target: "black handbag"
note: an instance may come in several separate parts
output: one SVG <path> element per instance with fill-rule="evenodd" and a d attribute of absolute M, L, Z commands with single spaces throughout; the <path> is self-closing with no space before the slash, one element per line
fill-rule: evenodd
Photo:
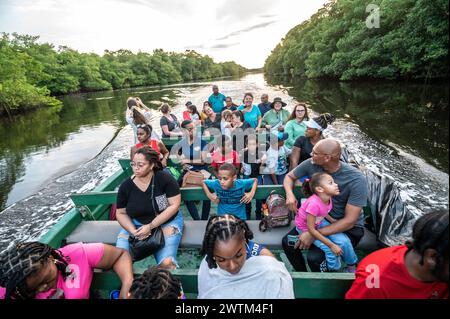
<path fill-rule="evenodd" d="M 133 262 L 141 260 L 153 254 L 165 246 L 165 240 L 161 225 L 153 229 L 150 236 L 142 240 L 140 240 L 130 234 L 129 238 L 129 242 L 130 252 Z M 156 215 L 158 215 L 157 211 L 154 204 L 154 182 L 156 175 L 153 178 L 151 188 L 152 189 L 151 202 Z"/>

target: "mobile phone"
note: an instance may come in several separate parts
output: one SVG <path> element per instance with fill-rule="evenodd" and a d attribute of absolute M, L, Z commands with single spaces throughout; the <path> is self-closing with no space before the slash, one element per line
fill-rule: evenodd
<path fill-rule="evenodd" d="M 289 235 L 288 234 L 287 239 L 288 246 L 290 246 L 294 247 L 298 240 L 298 236 L 296 235 Z"/>

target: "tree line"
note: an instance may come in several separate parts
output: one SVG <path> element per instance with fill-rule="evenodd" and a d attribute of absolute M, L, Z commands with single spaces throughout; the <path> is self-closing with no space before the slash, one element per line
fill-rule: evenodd
<path fill-rule="evenodd" d="M 53 95 L 83 92 L 117 89 L 160 84 L 164 85 L 169 83 L 222 77 L 227 76 L 238 76 L 246 72 L 245 68 L 233 62 L 215 63 L 211 57 L 202 55 L 192 50 L 188 50 L 183 53 L 166 52 L 161 49 L 154 50 L 152 54 L 143 52 L 134 53 L 128 50 L 109 51 L 105 50 L 103 56 L 92 53 L 80 53 L 75 50 L 65 46 L 59 46 L 56 50 L 54 45 L 49 43 L 38 43 L 39 36 L 2 33 L 0 39 L 0 114 L 10 114 L 44 105 L 57 105 L 61 103 Z"/>
<path fill-rule="evenodd" d="M 290 30 L 265 61 L 264 72 L 275 75 L 304 76 L 311 78 L 328 77 L 343 80 L 352 80 L 364 78 L 397 79 L 397 78 L 414 79 L 448 78 L 448 29 L 449 5 L 447 0 L 332 0 L 326 4 L 308 20 Z"/>

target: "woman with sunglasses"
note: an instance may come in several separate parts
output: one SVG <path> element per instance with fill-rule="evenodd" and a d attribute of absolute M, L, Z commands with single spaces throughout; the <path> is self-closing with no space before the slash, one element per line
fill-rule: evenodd
<path fill-rule="evenodd" d="M 286 124 L 285 128 L 285 132 L 289 134 L 288 138 L 285 142 L 285 146 L 292 149 L 297 138 L 305 135 L 306 126 L 305 122 L 309 119 L 308 116 L 308 112 L 307 107 L 305 103 L 298 103 L 294 108 Z"/>
<path fill-rule="evenodd" d="M 167 168 L 167 162 L 169 155 L 169 151 L 161 141 L 156 139 L 152 137 L 152 126 L 148 124 L 141 124 L 137 126 L 137 136 L 139 143 L 132 147 L 130 154 L 130 158 L 133 159 L 135 154 L 137 150 L 145 146 L 149 146 L 152 149 L 156 151 L 160 159 L 163 166 Z"/>
<path fill-rule="evenodd" d="M 183 217 L 180 211 L 181 195 L 177 181 L 168 173 L 163 171 L 163 167 L 156 151 L 147 146 L 137 150 L 132 160 L 131 165 L 133 169 L 134 175 L 123 182 L 119 188 L 117 198 L 117 220 L 122 227 L 115 246 L 129 251 L 129 243 L 128 239 L 130 234 L 140 240 L 144 239 L 150 236 L 154 228 L 161 226 L 165 241 L 165 246 L 154 254 L 157 263 L 161 268 L 174 269 L 178 266 L 176 260 L 177 250 L 182 237 L 183 225 Z"/>

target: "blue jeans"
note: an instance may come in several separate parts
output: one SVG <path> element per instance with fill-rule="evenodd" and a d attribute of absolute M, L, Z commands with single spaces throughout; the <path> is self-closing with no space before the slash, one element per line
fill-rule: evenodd
<path fill-rule="evenodd" d="M 342 248 L 343 252 L 342 258 L 347 265 L 352 265 L 356 264 L 358 260 L 349 237 L 343 233 L 336 233 L 325 237 Z M 316 247 L 320 248 L 325 254 L 328 269 L 335 271 L 341 269 L 341 256 L 336 256 L 327 245 L 316 239 L 313 243 Z M 324 219 L 317 229 L 319 229 L 327 226 L 331 224 Z M 303 232 L 297 227 L 297 231 L 300 235 Z"/>
<path fill-rule="evenodd" d="M 165 243 L 164 247 L 162 248 L 154 254 L 155 259 L 158 265 L 165 259 L 170 257 L 173 263 L 178 267 L 176 259 L 178 247 L 181 241 L 183 229 L 183 216 L 180 210 L 176 216 L 173 220 L 161 225 L 162 229 L 168 227 L 172 227 L 176 229 L 172 235 L 168 236 L 164 235 Z M 118 235 L 116 247 L 129 251 L 129 243 L 128 239 L 129 235 L 129 232 L 122 228 Z M 133 223 L 137 228 L 144 225 L 135 219 L 131 219 Z"/>
<path fill-rule="evenodd" d="M 263 200 L 256 199 L 256 205 L 255 214 L 256 220 L 261 220 L 262 217 L 261 212 L 261 211 Z M 246 204 L 246 214 L 247 220 L 250 220 L 251 218 L 252 203 L 248 203 L 250 204 Z M 258 175 L 257 179 L 258 183 L 258 185 L 263 185 L 263 182 L 262 175 Z M 243 179 L 249 179 L 250 177 L 243 175 Z"/>
<path fill-rule="evenodd" d="M 186 207 L 193 220 L 200 220 L 199 214 L 196 206 L 194 201 L 184 201 Z M 209 216 L 210 211 L 211 203 L 209 200 L 206 200 L 202 201 L 202 220 L 207 220 Z"/>
<path fill-rule="evenodd" d="M 275 185 L 272 180 L 272 178 L 270 174 L 264 174 L 263 177 L 263 185 Z M 279 175 L 275 175 L 278 185 L 283 185 L 284 179 L 287 173 Z"/>

